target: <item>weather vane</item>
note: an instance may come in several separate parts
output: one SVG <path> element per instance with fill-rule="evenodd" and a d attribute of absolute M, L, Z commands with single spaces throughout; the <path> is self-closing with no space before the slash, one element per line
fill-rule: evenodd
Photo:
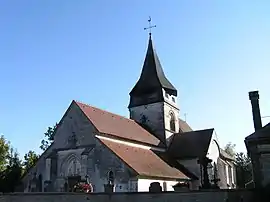
<path fill-rule="evenodd" d="M 149 34 L 151 37 L 151 29 L 156 27 L 156 25 L 151 25 L 151 18 L 150 15 L 148 20 L 149 26 L 143 29 L 145 30 L 149 30 Z"/>

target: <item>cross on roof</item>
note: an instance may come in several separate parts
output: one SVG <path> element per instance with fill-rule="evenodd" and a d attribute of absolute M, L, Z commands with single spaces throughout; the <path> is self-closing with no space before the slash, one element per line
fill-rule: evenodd
<path fill-rule="evenodd" d="M 151 25 L 151 18 L 150 15 L 148 20 L 149 26 L 143 29 L 145 30 L 149 30 L 149 34 L 151 37 L 151 32 L 152 28 L 155 28 L 157 26 L 155 25 Z"/>

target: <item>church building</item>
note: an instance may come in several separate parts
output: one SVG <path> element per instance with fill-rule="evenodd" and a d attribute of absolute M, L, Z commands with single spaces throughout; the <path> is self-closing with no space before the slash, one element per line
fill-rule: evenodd
<path fill-rule="evenodd" d="M 50 146 L 40 157 L 35 166 L 33 166 L 23 178 L 24 192 L 62 192 L 71 191 L 76 182 L 86 180 L 91 184 L 94 192 L 105 192 L 108 188 L 115 192 L 137 192 L 148 191 L 154 182 L 159 182 L 162 191 L 173 191 L 179 186 L 185 187 L 191 190 L 204 189 L 216 187 L 228 189 L 236 186 L 234 159 L 220 148 L 214 129 L 192 130 L 188 123 L 179 118 L 180 111 L 177 102 L 177 90 L 166 77 L 157 54 L 154 48 L 151 34 L 150 33 L 146 55 L 140 77 L 130 93 L 130 101 L 128 107 L 130 114 L 128 118 L 76 101 L 72 101 L 58 125 L 55 131 L 54 141 Z"/>

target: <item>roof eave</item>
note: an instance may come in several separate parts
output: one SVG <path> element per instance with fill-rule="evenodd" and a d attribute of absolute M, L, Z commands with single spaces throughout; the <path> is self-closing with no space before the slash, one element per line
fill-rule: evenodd
<path fill-rule="evenodd" d="M 191 181 L 192 179 L 187 177 L 183 178 L 184 177 L 172 176 L 162 176 L 150 175 L 142 173 L 139 173 L 138 178 L 139 179 L 153 179 L 158 180 L 158 179 L 162 180 L 177 181 Z"/>

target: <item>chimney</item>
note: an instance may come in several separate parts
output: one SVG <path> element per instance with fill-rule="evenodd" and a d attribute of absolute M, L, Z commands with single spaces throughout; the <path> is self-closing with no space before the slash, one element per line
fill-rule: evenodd
<path fill-rule="evenodd" d="M 249 92 L 249 98 L 251 102 L 252 107 L 253 119 L 255 131 L 256 131 L 262 128 L 262 124 L 260 111 L 259 102 L 259 92 L 257 91 L 251 91 L 253 92 Z"/>

